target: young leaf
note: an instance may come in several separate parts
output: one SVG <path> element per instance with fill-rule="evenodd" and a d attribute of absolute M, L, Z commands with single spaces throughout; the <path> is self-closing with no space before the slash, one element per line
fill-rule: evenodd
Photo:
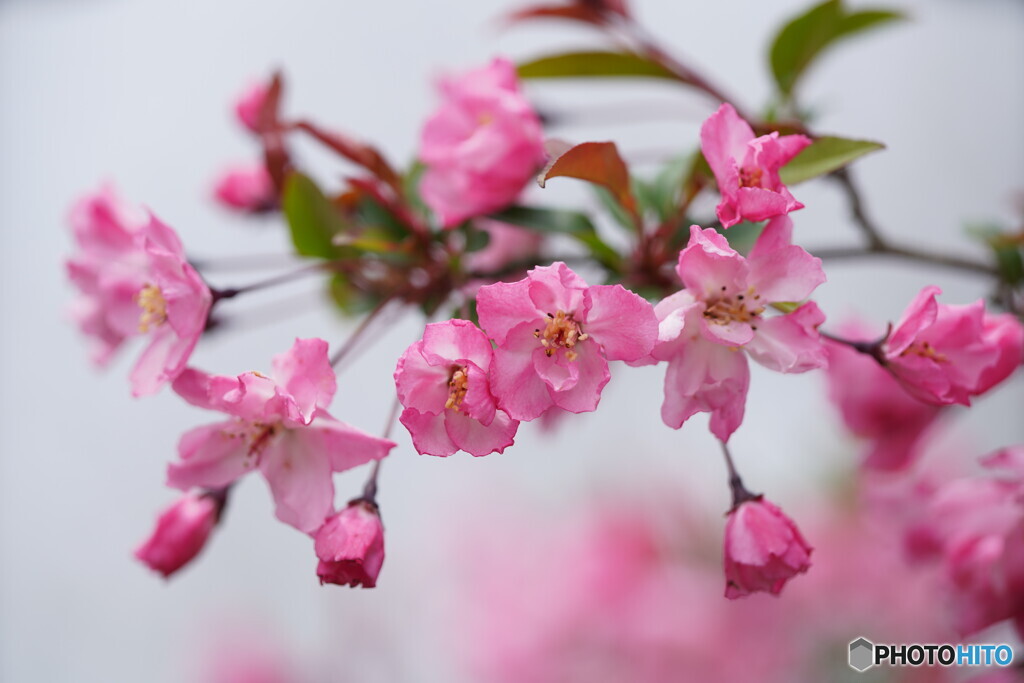
<path fill-rule="evenodd" d="M 298 255 L 328 259 L 336 256 L 337 249 L 333 241 L 335 236 L 344 232 L 345 224 L 338 211 L 311 179 L 301 173 L 293 172 L 286 179 L 282 203 L 282 208 L 290 229 L 292 240 Z"/>
<path fill-rule="evenodd" d="M 544 57 L 517 66 L 518 75 L 522 78 L 604 78 L 645 77 L 678 80 L 678 76 L 659 64 L 644 57 L 632 53 L 597 51 L 589 51 L 560 54 Z"/>
<path fill-rule="evenodd" d="M 841 0 L 826 0 L 786 24 L 776 36 L 770 49 L 770 65 L 780 92 L 787 97 L 791 96 L 798 81 L 805 71 L 822 52 L 839 40 L 904 17 L 898 12 L 887 10 L 871 10 L 848 12 Z"/>
<path fill-rule="evenodd" d="M 585 142 L 570 148 L 552 160 L 537 179 L 542 188 L 548 179 L 555 177 L 570 177 L 593 183 L 607 188 L 622 207 L 639 223 L 636 201 L 631 191 L 628 168 L 618 152 L 616 145 L 612 142 Z"/>
<path fill-rule="evenodd" d="M 988 224 L 974 224 L 967 227 L 968 233 L 988 245 L 992 250 L 996 258 L 996 263 L 1003 281 L 1009 284 L 1016 284 L 1024 282 L 1024 235 L 1013 235 L 1003 231 L 999 226 Z"/>
<path fill-rule="evenodd" d="M 848 165 L 861 156 L 884 148 L 883 144 L 871 141 L 846 139 L 837 137 L 822 137 L 815 140 L 780 170 L 780 179 L 787 185 L 793 185 L 835 171 Z"/>

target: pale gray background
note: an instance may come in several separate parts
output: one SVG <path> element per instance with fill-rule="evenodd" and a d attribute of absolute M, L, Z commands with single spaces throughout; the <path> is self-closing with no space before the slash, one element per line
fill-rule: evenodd
<path fill-rule="evenodd" d="M 497 33 L 495 16 L 510 3 L 446 2 L 25 0 L 0 2 L 0 613 L 0 681 L 194 681 L 203 652 L 240 624 L 305 660 L 311 673 L 357 681 L 454 680 L 454 625 L 444 623 L 437 608 L 456 591 L 444 569 L 459 557 L 438 555 L 438 544 L 479 513 L 514 515 L 518 506 L 555 505 L 613 485 L 641 490 L 652 477 L 678 482 L 680 495 L 704 488 L 710 510 L 726 506 L 722 467 L 702 417 L 677 434 L 659 421 L 661 369 L 618 370 L 597 414 L 570 419 L 556 436 L 524 425 L 518 445 L 500 457 L 435 459 L 414 454 L 405 435 L 382 471 L 382 496 L 388 529 L 388 559 L 381 587 L 373 592 L 318 587 L 310 540 L 274 520 L 265 486 L 254 478 L 238 489 L 225 524 L 197 565 L 166 585 L 131 560 L 130 552 L 172 496 L 161 484 L 179 432 L 217 417 L 185 406 L 169 392 L 139 402 L 129 398 L 126 373 L 138 349 L 133 347 L 104 375 L 94 371 L 64 312 L 72 294 L 61 269 L 70 245 L 64 222 L 71 198 L 109 178 L 130 200 L 148 205 L 179 231 L 192 254 L 207 256 L 273 252 L 286 244 L 275 221 L 256 226 L 224 214 L 208 200 L 208 184 L 222 163 L 249 158 L 256 149 L 230 118 L 229 103 L 246 83 L 281 65 L 289 77 L 288 108 L 377 141 L 399 162 L 412 156 L 422 119 L 434 104 L 430 81 L 439 72 L 483 63 L 497 52 L 520 58 L 563 47 L 591 45 L 590 33 L 553 24 Z M 1008 1 L 899 2 L 915 20 L 845 47 L 825 59 L 806 82 L 804 99 L 820 112 L 820 130 L 886 141 L 890 149 L 857 165 L 872 211 L 892 234 L 971 252 L 959 230 L 968 218 L 1009 219 L 1024 175 L 1024 5 Z M 755 368 L 746 421 L 733 445 L 749 481 L 794 511 L 819 476 L 852 456 L 821 396 L 821 376 L 778 377 Z M 754 108 L 770 93 L 763 56 L 770 31 L 804 2 L 639 2 L 640 18 Z M 613 138 L 637 157 L 689 151 L 712 102 L 658 85 L 600 86 L 562 84 L 530 88 L 540 104 L 640 101 L 674 113 L 672 120 L 633 126 L 594 122 L 554 133 L 580 140 Z M 946 289 L 946 302 L 966 302 L 986 293 L 976 278 L 887 263 L 833 266 L 816 299 L 833 316 L 864 304 L 879 322 L 896 315 L 922 285 L 934 279 Z M 347 324 L 313 304 L 301 315 L 260 314 L 260 302 L 288 296 L 285 291 L 226 305 L 225 311 L 252 310 L 259 327 L 202 342 L 195 363 L 228 374 L 263 368 L 297 336 L 321 336 L 336 344 L 346 336 Z M 334 413 L 369 430 L 379 430 L 390 400 L 393 360 L 418 334 L 421 323 L 410 318 L 381 336 L 377 345 L 341 377 Z M 1022 438 L 1020 375 L 957 426 L 956 438 L 980 451 Z M 856 237 L 834 188 L 808 184 L 795 192 L 810 207 L 795 216 L 798 239 L 808 246 L 852 242 Z M 582 201 L 588 196 L 567 180 L 531 194 L 540 201 Z M 340 167 L 305 146 L 302 151 L 326 179 Z M 358 490 L 362 471 L 338 478 L 339 501 Z M 217 284 L 244 284 L 253 275 L 228 273 L 213 278 Z M 307 281 L 290 289 L 315 301 L 317 284 Z"/>

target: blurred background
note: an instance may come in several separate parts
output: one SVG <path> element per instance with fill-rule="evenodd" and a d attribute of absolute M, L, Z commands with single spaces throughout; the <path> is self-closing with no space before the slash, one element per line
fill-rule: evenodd
<path fill-rule="evenodd" d="M 231 104 L 247 85 L 281 67 L 287 76 L 286 109 L 375 142 L 401 165 L 414 156 L 422 122 L 436 103 L 432 83 L 442 73 L 482 64 L 498 53 L 516 59 L 596 44 L 594 35 L 572 25 L 536 24 L 500 31 L 499 16 L 518 5 L 460 0 L 426 3 L 115 0 L 2 0 L 0 15 L 0 681 L 427 681 L 530 680 L 652 680 L 679 662 L 659 656 L 648 678 L 599 659 L 549 679 L 522 665 L 544 663 L 543 648 L 562 641 L 557 657 L 608 649 L 631 634 L 690 653 L 759 639 L 720 624 L 819 620 L 842 613 L 842 581 L 814 592 L 798 578 L 782 597 L 735 606 L 724 601 L 717 557 L 728 493 L 718 448 L 700 415 L 676 433 L 659 418 L 663 368 L 616 369 L 597 413 L 565 418 L 554 432 L 525 424 L 513 449 L 483 458 L 418 456 L 400 427 L 397 448 L 382 466 L 380 502 L 387 531 L 387 563 L 374 591 L 318 586 L 311 540 L 275 520 L 264 482 L 251 477 L 237 488 L 225 521 L 200 559 L 167 583 L 148 572 L 130 554 L 174 495 L 162 485 L 179 433 L 212 418 L 165 391 L 144 401 L 130 398 L 126 376 L 137 349 L 124 353 L 105 374 L 96 371 L 66 312 L 73 295 L 62 268 L 71 245 L 65 219 L 72 199 L 108 180 L 175 228 L 195 258 L 281 253 L 290 249 L 281 218 L 241 219 L 213 205 L 210 186 L 222 166 L 255 159 L 259 150 L 232 119 Z M 889 2 L 912 19 L 837 48 L 811 72 L 801 91 L 820 131 L 882 141 L 889 147 L 854 166 L 872 214 L 893 237 L 983 257 L 962 231 L 968 221 L 1017 222 L 1024 170 L 1024 4 L 1013 0 Z M 730 444 L 748 483 L 782 505 L 839 566 L 863 555 L 866 535 L 848 532 L 832 492 L 854 469 L 858 450 L 827 403 L 820 373 L 785 377 L 754 367 L 746 420 Z M 562 82 L 529 85 L 527 92 L 540 109 L 561 112 L 566 123 L 548 133 L 576 141 L 614 139 L 641 173 L 697 147 L 699 125 L 718 104 L 670 85 Z M 800 0 L 753 3 L 634 1 L 636 15 L 657 36 L 755 110 L 770 98 L 766 48 L 776 27 L 807 5 Z M 225 374 L 263 369 L 299 335 L 341 343 L 353 326 L 325 305 L 322 284 L 306 280 L 226 304 L 238 325 L 200 343 L 193 364 Z M 826 264 L 829 279 L 815 298 L 834 319 L 854 310 L 878 324 L 895 318 L 924 283 L 940 284 L 946 303 L 966 303 L 988 294 L 982 279 L 893 261 Z M 387 327 L 341 377 L 331 413 L 370 432 L 381 430 L 393 393 L 393 362 L 423 328 L 413 313 Z M 944 458 L 965 459 L 1023 439 L 1024 380 L 1020 373 L 1002 388 L 948 419 L 935 445 Z M 809 248 L 856 243 L 859 237 L 834 186 L 814 181 L 793 192 L 809 207 L 794 215 L 797 240 Z M 884 597 L 816 655 L 844 663 L 847 640 L 892 628 Z M 639 582 L 625 558 L 646 556 L 652 546 L 702 558 L 708 570 L 681 565 Z M 621 610 L 588 619 L 569 591 L 630 585 Z M 586 189 L 568 180 L 528 191 L 533 202 L 598 207 Z M 928 636 L 935 615 L 906 596 L 908 617 L 898 634 Z M 302 159 L 325 178 L 340 177 L 334 160 L 300 144 Z M 360 491 L 364 470 L 337 477 L 339 502 Z M 226 271 L 209 276 L 217 286 L 243 285 L 261 274 Z M 595 638 L 571 638 L 605 617 L 619 625 Z M 608 557 L 611 575 L 573 580 L 574 570 L 600 565 Z"/>

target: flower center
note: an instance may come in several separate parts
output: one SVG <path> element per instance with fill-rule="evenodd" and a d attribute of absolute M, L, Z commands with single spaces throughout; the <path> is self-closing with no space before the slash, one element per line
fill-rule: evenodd
<path fill-rule="evenodd" d="M 762 181 L 763 171 L 759 168 L 740 168 L 739 173 L 739 179 L 740 187 L 749 187 L 758 188 L 762 186 Z"/>
<path fill-rule="evenodd" d="M 136 296 L 136 300 L 142 311 L 139 321 L 139 331 L 145 333 L 163 324 L 167 320 L 166 302 L 159 288 L 153 285 L 146 285 Z"/>
<path fill-rule="evenodd" d="M 703 315 L 711 323 L 724 325 L 733 322 L 750 323 L 757 320 L 761 313 L 765 312 L 765 307 L 759 303 L 760 297 L 751 286 L 745 293 L 732 296 L 723 295 L 713 300 L 708 300 Z M 726 291 L 724 285 L 721 290 Z"/>
<path fill-rule="evenodd" d="M 466 366 L 456 366 L 453 371 L 448 383 L 449 391 L 449 395 L 445 405 L 445 409 L 451 409 L 458 412 L 465 397 L 468 390 L 468 375 Z"/>
<path fill-rule="evenodd" d="M 574 349 L 577 343 L 585 341 L 590 337 L 581 331 L 580 324 L 573 319 L 573 314 L 559 310 L 556 314 L 547 313 L 547 324 L 543 331 L 539 329 L 534 330 L 534 336 L 538 338 L 548 357 L 552 356 L 559 347 L 567 349 L 565 356 L 569 361 L 574 361 L 578 358 Z"/>
<path fill-rule="evenodd" d="M 916 355 L 930 359 L 938 363 L 947 362 L 948 358 L 943 354 L 939 352 L 927 341 L 920 341 L 912 344 L 899 354 L 902 357 L 911 354 Z"/>

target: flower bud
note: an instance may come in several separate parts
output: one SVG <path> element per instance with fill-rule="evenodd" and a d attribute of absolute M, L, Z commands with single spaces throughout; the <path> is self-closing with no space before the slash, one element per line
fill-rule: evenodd
<path fill-rule="evenodd" d="M 262 163 L 248 165 L 238 165 L 226 169 L 216 181 L 213 190 L 215 199 L 223 206 L 229 209 L 251 213 L 261 213 L 273 210 L 278 206 L 277 194 L 272 178 Z"/>
<path fill-rule="evenodd" d="M 190 493 L 183 496 L 160 515 L 156 527 L 150 537 L 134 551 L 135 557 L 167 578 L 191 561 L 202 550 L 218 520 L 225 498 L 214 494 L 196 494 Z"/>
<path fill-rule="evenodd" d="M 260 117 L 269 89 L 268 85 L 264 83 L 257 83 L 250 86 L 236 101 L 234 108 L 237 119 L 244 127 L 254 133 L 260 133 Z"/>
<path fill-rule="evenodd" d="M 724 567 L 727 582 L 725 596 L 731 600 L 761 591 L 778 594 L 788 580 L 797 574 L 806 572 L 810 565 L 809 557 L 812 549 L 803 538 L 795 524 L 775 505 L 758 496 L 733 507 L 728 516 L 725 533 Z"/>
<path fill-rule="evenodd" d="M 383 528 L 376 505 L 367 501 L 354 501 L 346 508 L 328 519 L 315 535 L 315 548 L 319 561 L 317 571 L 321 584 L 329 583 L 370 588 L 374 587 L 384 560 L 384 545 Z"/>

